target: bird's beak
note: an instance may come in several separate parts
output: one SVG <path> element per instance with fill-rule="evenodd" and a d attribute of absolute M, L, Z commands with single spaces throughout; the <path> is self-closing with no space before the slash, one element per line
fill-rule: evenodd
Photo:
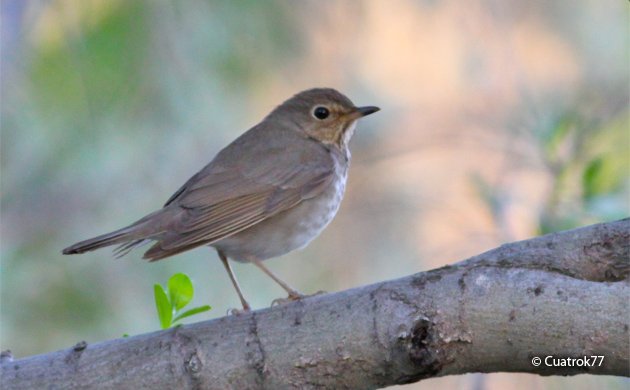
<path fill-rule="evenodd" d="M 360 118 L 371 114 L 376 112 L 380 110 L 380 108 L 373 106 L 366 106 L 362 107 L 358 107 L 346 115 L 346 118 L 351 121 L 356 120 Z"/>
<path fill-rule="evenodd" d="M 362 107 L 358 107 L 357 109 L 357 113 L 359 113 L 361 117 L 367 116 L 380 110 L 380 108 L 375 106 L 366 106 Z"/>
<path fill-rule="evenodd" d="M 355 121 L 358 119 L 368 115 L 373 114 L 377 111 L 380 111 L 380 108 L 373 106 L 367 106 L 363 107 L 356 107 L 351 111 L 345 115 L 345 118 L 350 122 Z"/>

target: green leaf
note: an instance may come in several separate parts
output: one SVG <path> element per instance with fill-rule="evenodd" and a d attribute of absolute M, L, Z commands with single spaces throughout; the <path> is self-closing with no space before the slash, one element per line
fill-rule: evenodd
<path fill-rule="evenodd" d="M 176 322 L 184 318 L 200 313 L 211 310 L 211 306 L 207 305 L 197 307 L 189 310 L 176 316 L 173 322 Z"/>
<path fill-rule="evenodd" d="M 178 311 L 188 304 L 193 297 L 194 293 L 194 289 L 191 280 L 186 274 L 180 273 L 176 273 L 168 280 L 168 291 L 171 304 L 174 310 Z"/>
<path fill-rule="evenodd" d="M 619 184 L 621 175 L 617 174 L 614 164 L 609 156 L 600 156 L 589 162 L 584 171 L 582 181 L 584 199 L 591 199 L 596 196 L 605 194 L 613 191 Z"/>
<path fill-rule="evenodd" d="M 167 295 L 162 286 L 158 284 L 154 284 L 154 293 L 156 305 L 157 310 L 162 329 L 166 329 L 170 327 L 172 323 L 173 310 L 170 303 Z"/>

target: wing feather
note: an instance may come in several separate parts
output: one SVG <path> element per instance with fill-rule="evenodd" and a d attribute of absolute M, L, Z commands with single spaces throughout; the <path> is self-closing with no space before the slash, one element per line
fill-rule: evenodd
<path fill-rule="evenodd" d="M 221 156 L 229 146 L 201 171 L 194 176 L 167 201 L 166 207 L 178 207 L 182 212 L 177 214 L 177 218 L 169 224 L 169 228 L 145 254 L 145 258 L 156 260 L 202 245 L 210 244 L 246 229 L 319 194 L 330 185 L 336 174 L 337 163 L 326 147 L 314 141 L 307 142 L 301 137 L 304 148 L 296 151 L 284 150 L 275 150 L 256 159 L 245 157 L 229 164 Z M 246 143 L 247 140 L 238 140 L 234 143 Z M 282 136 L 297 136 L 290 133 Z"/>

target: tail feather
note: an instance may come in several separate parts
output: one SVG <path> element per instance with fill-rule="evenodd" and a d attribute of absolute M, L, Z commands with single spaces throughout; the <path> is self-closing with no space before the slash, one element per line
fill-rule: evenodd
<path fill-rule="evenodd" d="M 108 246 L 118 244 L 125 243 L 133 238 L 134 229 L 130 229 L 130 226 L 122 229 L 86 240 L 82 241 L 63 249 L 62 253 L 67 255 L 70 254 L 78 254 Z"/>
<path fill-rule="evenodd" d="M 164 212 L 167 210 L 163 209 L 155 212 L 124 228 L 83 241 L 77 243 L 62 250 L 62 254 L 78 254 L 117 244 L 122 244 L 117 250 L 117 257 L 122 256 L 130 250 L 144 242 L 146 239 L 150 239 L 161 233 L 164 227 L 163 222 L 170 217 L 170 212 Z"/>
<path fill-rule="evenodd" d="M 131 241 L 124 243 L 117 247 L 114 251 L 114 255 L 116 258 L 120 258 L 124 256 L 137 247 L 143 246 L 144 245 L 151 241 L 143 238 Z"/>

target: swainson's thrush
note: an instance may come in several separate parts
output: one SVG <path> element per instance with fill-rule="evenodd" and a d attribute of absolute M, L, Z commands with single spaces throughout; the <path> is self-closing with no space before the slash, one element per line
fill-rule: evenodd
<path fill-rule="evenodd" d="M 252 262 L 284 288 L 292 300 L 303 296 L 282 281 L 262 264 L 262 260 L 276 257 L 305 246 L 321 232 L 336 214 L 344 193 L 350 157 L 348 143 L 353 133 L 358 119 L 380 110 L 375 106 L 357 107 L 345 96 L 334 89 L 319 88 L 304 91 L 285 101 L 260 122 L 219 152 L 211 162 L 187 181 L 166 203 L 163 208 L 122 229 L 77 243 L 63 250 L 63 254 L 77 254 L 120 243 L 116 251 L 121 256 L 148 240 L 156 241 L 144 255 L 145 260 L 156 261 L 204 245 L 214 246 L 236 289 L 244 309 L 249 311 L 249 306 L 241 291 L 228 262 L 228 258 L 242 262 Z"/>

